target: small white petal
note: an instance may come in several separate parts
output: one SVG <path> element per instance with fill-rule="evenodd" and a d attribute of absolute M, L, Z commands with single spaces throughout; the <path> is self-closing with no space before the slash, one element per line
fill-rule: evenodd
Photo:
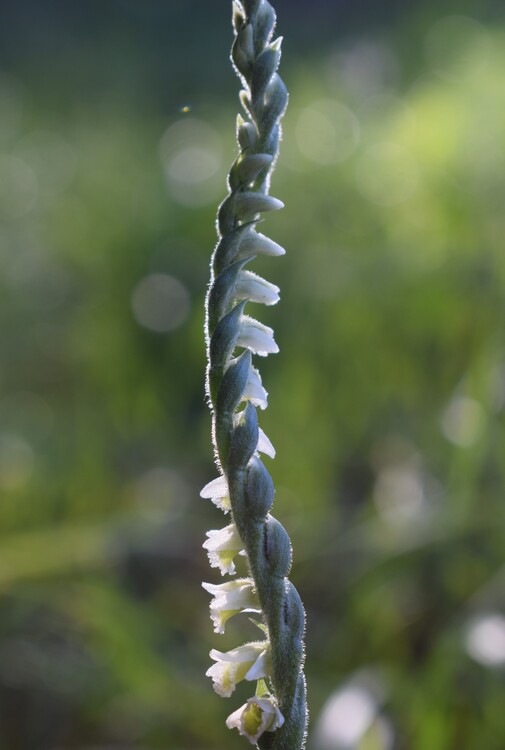
<path fill-rule="evenodd" d="M 257 451 L 264 453 L 270 457 L 275 459 L 276 452 L 274 447 L 270 440 L 262 429 L 263 428 L 259 428 L 259 438 L 257 447 Z"/>
<path fill-rule="evenodd" d="M 208 538 L 202 546 L 207 550 L 210 566 L 219 568 L 222 575 L 228 573 L 232 575 L 235 573 L 235 566 L 233 562 L 233 558 L 242 551 L 243 544 L 234 523 L 220 530 L 211 530 L 206 533 Z"/>
<path fill-rule="evenodd" d="M 285 254 L 285 249 L 277 243 L 264 235 L 253 230 L 246 235 L 241 241 L 239 249 L 238 258 L 262 254 L 272 256 L 280 256 Z"/>
<path fill-rule="evenodd" d="M 226 721 L 226 726 L 230 729 L 235 728 L 240 729 L 241 724 L 241 720 L 243 712 L 247 705 L 248 704 L 244 704 L 244 705 L 229 715 Z"/>
<path fill-rule="evenodd" d="M 280 288 L 252 272 L 243 270 L 238 277 L 235 288 L 235 296 L 237 300 L 247 299 L 252 302 L 262 303 L 269 306 L 276 304 L 280 298 L 279 294 Z"/>
<path fill-rule="evenodd" d="M 224 476 L 220 476 L 207 484 L 200 492 L 200 497 L 211 500 L 215 505 L 226 513 L 230 511 L 231 507 L 229 496 L 229 492 L 226 477 Z"/>
<path fill-rule="evenodd" d="M 260 655 L 245 675 L 245 679 L 249 681 L 258 680 L 271 673 L 272 668 L 270 654 L 269 650 L 264 650 Z"/>
<path fill-rule="evenodd" d="M 256 406 L 262 409 L 266 409 L 268 395 L 262 384 L 261 378 L 259 372 L 254 367 L 250 367 L 249 371 L 248 380 L 243 395 L 243 400 L 248 400 Z"/>
<path fill-rule="evenodd" d="M 261 356 L 265 356 L 271 353 L 277 353 L 279 349 L 273 337 L 273 330 L 270 328 L 247 316 L 242 316 L 240 331 L 237 341 L 237 345 L 250 349 L 252 352 Z"/>
<path fill-rule="evenodd" d="M 204 486 L 200 493 L 200 497 L 210 499 L 214 497 L 223 497 L 228 495 L 228 487 L 226 477 L 222 475 L 213 480 Z"/>

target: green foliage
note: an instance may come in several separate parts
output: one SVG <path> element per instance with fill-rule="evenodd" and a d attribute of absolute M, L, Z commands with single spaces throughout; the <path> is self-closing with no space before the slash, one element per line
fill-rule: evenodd
<path fill-rule="evenodd" d="M 311 750 L 323 748 L 318 728 L 323 706 L 333 692 L 358 683 L 374 695 L 378 712 L 360 748 L 384 748 L 386 727 L 394 727 L 396 747 L 407 750 L 502 750 L 504 744 L 503 667 L 482 662 L 482 617 L 503 612 L 504 275 L 504 41 L 499 30 L 480 29 L 451 61 L 415 58 L 416 81 L 391 93 L 380 81 L 367 87 L 341 72 L 351 64 L 320 59 L 285 71 L 293 95 L 284 126 L 283 157 L 276 170 L 273 188 L 290 209 L 268 219 L 268 233 L 291 252 L 264 271 L 282 287 L 283 304 L 261 319 L 273 323 L 282 355 L 261 368 L 275 410 L 265 411 L 262 424 L 279 451 L 272 472 L 277 489 L 276 506 L 296 549 L 293 573 L 309 612 L 308 669 L 314 737 Z M 186 750 L 237 747 L 237 739 L 221 729 L 229 708 L 208 690 L 205 653 L 214 643 L 199 582 L 208 575 L 201 540 L 215 515 L 197 495 L 212 470 L 203 390 L 202 309 L 215 201 L 225 195 L 224 176 L 234 148 L 228 125 L 234 113 L 203 97 L 191 113 L 167 119 L 102 103 L 58 117 L 34 101 L 10 136 L 2 117 L 2 184 L 1 188 L 0 335 L 2 342 L 0 429 L 0 741 L 7 750 L 91 748 L 108 744 Z M 198 183 L 183 169 L 195 153 L 207 166 L 206 182 Z M 152 275 L 163 275 L 148 285 L 146 295 L 137 285 Z M 225 649 L 238 641 L 231 622 Z M 166 126 L 161 165 L 156 150 Z M 168 327 L 159 333 L 138 321 Z"/>

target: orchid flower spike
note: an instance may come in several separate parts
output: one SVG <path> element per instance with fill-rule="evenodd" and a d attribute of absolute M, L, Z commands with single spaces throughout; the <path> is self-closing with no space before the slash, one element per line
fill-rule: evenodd
<path fill-rule="evenodd" d="M 280 210 L 284 203 L 270 194 L 271 175 L 278 155 L 281 119 L 287 104 L 287 90 L 277 72 L 281 53 L 281 37 L 274 39 L 275 13 L 268 0 L 233 0 L 233 26 L 235 34 L 231 57 L 244 89 L 239 93 L 245 114 L 237 119 L 238 154 L 228 173 L 228 194 L 217 211 L 218 241 L 212 257 L 210 282 L 206 300 L 206 333 L 207 359 L 206 392 L 212 415 L 212 436 L 219 476 L 204 487 L 200 494 L 230 516 L 230 523 L 222 529 L 208 531 L 204 545 L 211 567 L 218 568 L 223 576 L 235 574 L 239 559 L 247 574 L 221 583 L 203 583 L 203 587 L 211 594 L 210 611 L 215 633 L 222 634 L 230 618 L 253 612 L 264 639 L 223 652 L 214 649 L 209 653 L 214 662 L 207 671 L 219 696 L 230 697 L 240 681 L 257 681 L 256 695 L 229 716 L 226 724 L 262 750 L 304 750 L 307 720 L 305 677 L 303 673 L 305 612 L 297 591 L 288 578 L 292 555 L 289 534 L 271 514 L 275 494 L 273 482 L 262 457 L 275 458 L 275 448 L 258 423 L 258 411 L 267 408 L 267 393 L 252 359 L 279 352 L 272 328 L 245 313 L 247 303 L 274 305 L 279 301 L 279 287 L 245 268 L 258 255 L 273 258 L 283 256 L 285 249 L 255 229 L 263 213 Z"/>

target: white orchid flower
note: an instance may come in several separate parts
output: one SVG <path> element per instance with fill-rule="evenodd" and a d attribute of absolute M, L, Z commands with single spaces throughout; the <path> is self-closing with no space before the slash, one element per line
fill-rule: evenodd
<path fill-rule="evenodd" d="M 254 588 L 252 579 L 248 578 L 243 578 L 229 581 L 223 584 L 218 584 L 202 583 L 203 588 L 215 597 L 211 600 L 210 609 L 211 618 L 214 624 L 214 632 L 222 634 L 225 629 L 225 624 L 231 617 L 242 612 L 255 613 L 262 612 Z"/>
<path fill-rule="evenodd" d="M 200 493 L 200 497 L 211 500 L 219 509 L 226 513 L 230 511 L 231 509 L 228 486 L 227 481 L 225 476 L 221 475 L 204 486 Z"/>
<path fill-rule="evenodd" d="M 261 377 L 257 369 L 251 366 L 249 372 L 248 378 L 242 398 L 249 401 L 260 408 L 264 410 L 267 406 L 268 395 L 262 384 Z"/>
<path fill-rule="evenodd" d="M 271 353 L 277 353 L 279 349 L 273 337 L 273 329 L 246 315 L 243 315 L 239 335 L 237 341 L 237 345 L 250 349 L 252 353 L 261 356 L 266 356 Z"/>
<path fill-rule="evenodd" d="M 284 718 L 278 707 L 274 698 L 269 695 L 261 697 L 255 697 L 251 698 L 240 708 L 231 714 L 226 721 L 227 728 L 236 728 L 242 736 L 246 737 L 254 746 L 265 731 L 273 732 L 284 724 Z"/>
<path fill-rule="evenodd" d="M 213 649 L 210 653 L 211 658 L 217 662 L 207 670 L 206 675 L 212 677 L 214 689 L 221 697 L 230 697 L 238 683 L 244 679 L 249 681 L 258 680 L 267 676 L 271 673 L 270 645 L 268 641 L 245 644 L 225 653 Z"/>
<path fill-rule="evenodd" d="M 237 300 L 241 300 L 246 299 L 252 302 L 262 303 L 270 306 L 276 304 L 280 299 L 279 294 L 280 290 L 278 286 L 269 282 L 256 274 L 252 272 L 243 270 L 239 275 L 235 287 L 235 296 Z"/>
<path fill-rule="evenodd" d="M 202 546 L 207 550 L 210 566 L 219 568 L 222 575 L 235 573 L 235 565 L 233 561 L 234 557 L 243 550 L 243 543 L 234 522 L 220 530 L 211 530 L 205 533 L 208 538 Z"/>

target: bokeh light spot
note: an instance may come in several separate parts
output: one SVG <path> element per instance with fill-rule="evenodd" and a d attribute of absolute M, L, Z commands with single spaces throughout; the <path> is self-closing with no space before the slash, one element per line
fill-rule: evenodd
<path fill-rule="evenodd" d="M 191 496 L 187 483 L 178 472 L 168 467 L 158 466 L 147 471 L 136 481 L 134 493 L 136 503 L 143 514 L 156 518 L 164 518 L 169 512 L 171 516 L 180 513 L 187 504 Z"/>
<path fill-rule="evenodd" d="M 486 30 L 482 25 L 472 18 L 460 15 L 443 17 L 433 25 L 426 36 L 425 49 L 428 62 L 433 71 L 446 80 L 453 81 L 463 79 L 470 69 L 474 74 L 485 65 L 491 48 L 491 41 Z"/>
<path fill-rule="evenodd" d="M 332 694 L 324 706 L 317 724 L 318 743 L 321 750 L 341 750 L 354 748 L 369 728 L 376 714 L 377 706 L 373 697 L 365 688 L 355 685 L 350 685 Z"/>
<path fill-rule="evenodd" d="M 308 159 L 318 164 L 325 165 L 339 163 L 350 157 L 358 145 L 360 132 L 359 123 L 354 114 L 344 105 L 335 100 L 323 99 L 312 103 L 300 113 L 296 127 L 296 137 L 299 150 Z"/>
<path fill-rule="evenodd" d="M 391 47 L 376 39 L 361 39 L 345 50 L 334 53 L 330 59 L 329 66 L 330 80 L 334 78 L 338 87 L 342 81 L 346 88 L 361 97 L 384 89 L 396 82 L 398 75 L 399 63 Z"/>
<path fill-rule="evenodd" d="M 72 182 L 76 173 L 77 163 L 77 157 L 75 149 L 60 135 L 51 131 L 40 130 L 32 133 L 24 138 L 16 147 L 15 154 L 33 169 L 38 181 L 40 192 L 47 196 L 57 195 L 66 189 Z"/>
<path fill-rule="evenodd" d="M 167 274 L 156 273 L 143 278 L 135 287 L 132 297 L 132 307 L 134 316 L 138 323 L 149 330 L 159 333 L 169 332 L 179 327 L 187 318 L 190 308 L 190 296 L 185 286 L 177 279 Z"/>
<path fill-rule="evenodd" d="M 224 180 L 220 172 L 222 160 L 222 144 L 218 133 L 207 123 L 192 117 L 184 117 L 172 125 L 164 134 L 160 143 L 160 154 L 169 190 L 173 199 L 181 205 L 192 207 L 202 206 L 214 201 L 216 197 L 222 193 L 224 188 Z"/>
<path fill-rule="evenodd" d="M 187 146 L 177 152 L 171 160 L 168 169 L 169 177 L 176 183 L 198 184 L 207 180 L 214 175 L 219 167 L 219 160 L 214 152 L 201 146 Z"/>
<path fill-rule="evenodd" d="M 441 425 L 442 431 L 446 438 L 453 443 L 461 447 L 471 447 L 477 442 L 483 432 L 485 421 L 485 413 L 483 408 L 480 403 L 473 399 L 465 396 L 457 395 L 451 401 L 443 413 L 441 420 Z"/>
<path fill-rule="evenodd" d="M 374 490 L 374 500 L 381 514 L 386 521 L 395 525 L 402 525 L 406 523 L 416 523 L 424 516 L 426 509 L 426 501 L 420 472 L 408 465 L 392 466 L 383 470 L 379 475 Z"/>
<path fill-rule="evenodd" d="M 471 657 L 483 665 L 489 667 L 499 667 L 505 665 L 505 617 L 499 614 L 488 614 L 475 619 L 470 625 L 467 631 L 466 638 L 466 647 L 468 652 Z"/>

